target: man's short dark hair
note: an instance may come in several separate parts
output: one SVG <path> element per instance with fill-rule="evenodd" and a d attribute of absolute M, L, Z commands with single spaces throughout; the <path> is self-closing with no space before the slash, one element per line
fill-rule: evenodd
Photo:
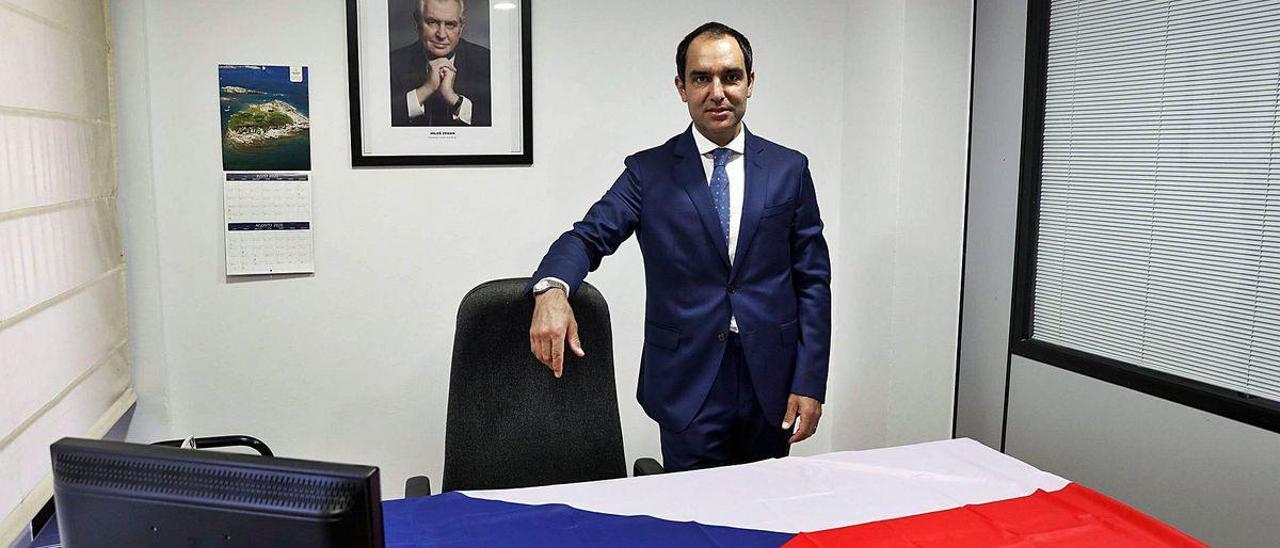
<path fill-rule="evenodd" d="M 685 77 L 686 61 L 689 46 L 693 40 L 700 36 L 718 37 L 728 35 L 734 38 L 742 51 L 746 71 L 749 75 L 752 71 L 753 59 L 751 46 L 748 39 L 740 32 L 728 26 L 718 22 L 708 22 L 696 28 L 682 39 L 677 48 L 676 61 L 678 76 L 682 81 Z"/>

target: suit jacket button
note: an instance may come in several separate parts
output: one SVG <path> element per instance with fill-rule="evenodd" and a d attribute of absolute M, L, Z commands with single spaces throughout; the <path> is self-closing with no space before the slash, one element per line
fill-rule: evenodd
<path fill-rule="evenodd" d="M 736 285 L 729 285 L 727 289 L 728 293 L 732 294 L 736 293 L 737 287 Z"/>
<path fill-rule="evenodd" d="M 726 341 L 727 337 L 727 334 L 723 331 L 722 331 L 717 334 L 717 337 L 718 341 L 722 342 Z"/>

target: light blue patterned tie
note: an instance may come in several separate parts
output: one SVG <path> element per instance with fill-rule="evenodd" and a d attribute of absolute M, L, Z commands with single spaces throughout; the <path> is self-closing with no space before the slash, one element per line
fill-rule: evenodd
<path fill-rule="evenodd" d="M 730 197 L 729 178 L 727 174 L 726 165 L 733 155 L 733 151 L 727 148 L 716 148 L 712 152 L 714 164 L 710 185 L 719 220 L 726 243 L 730 241 Z"/>

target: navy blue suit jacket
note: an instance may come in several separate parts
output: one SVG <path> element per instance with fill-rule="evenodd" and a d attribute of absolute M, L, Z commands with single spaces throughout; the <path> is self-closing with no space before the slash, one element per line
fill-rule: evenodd
<path fill-rule="evenodd" d="M 702 405 L 718 372 L 732 313 L 736 319 L 752 381 L 766 419 L 781 424 L 789 392 L 824 400 L 828 369 L 831 322 L 830 261 L 807 158 L 802 154 L 746 132 L 744 156 L 745 188 L 736 253 L 732 265 L 691 128 L 660 146 L 627 157 L 623 174 L 582 219 L 553 243 L 531 280 L 552 276 L 568 282 L 571 292 L 634 232 L 642 249 L 646 279 L 646 313 L 638 398 L 648 415 L 668 430 L 683 431 Z"/>

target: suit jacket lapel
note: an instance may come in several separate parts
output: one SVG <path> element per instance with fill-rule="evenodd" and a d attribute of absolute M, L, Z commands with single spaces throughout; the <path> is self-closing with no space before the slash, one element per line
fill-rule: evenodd
<path fill-rule="evenodd" d="M 757 228 L 767 193 L 768 177 L 768 166 L 763 156 L 764 144 L 744 127 L 743 131 L 746 132 L 744 167 L 744 197 L 732 272 L 730 279 L 734 281 L 749 250 Z"/>
<path fill-rule="evenodd" d="M 682 185 L 696 209 L 713 247 L 726 267 L 730 266 L 727 252 L 728 244 L 723 235 L 700 156 L 691 133 L 694 129 L 690 126 L 677 140 L 675 147 L 676 162 L 673 175 L 678 184 Z"/>

